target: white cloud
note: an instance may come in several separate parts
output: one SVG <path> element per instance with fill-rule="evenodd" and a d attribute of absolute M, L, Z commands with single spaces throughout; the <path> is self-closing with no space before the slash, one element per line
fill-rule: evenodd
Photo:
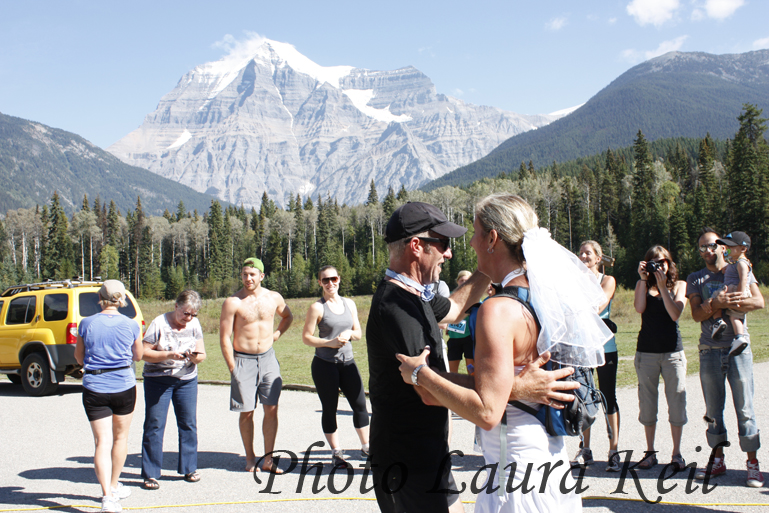
<path fill-rule="evenodd" d="M 233 35 L 226 34 L 221 41 L 214 42 L 212 47 L 224 50 L 227 54 L 226 59 L 233 61 L 239 61 L 250 58 L 256 53 L 258 49 L 264 42 L 266 38 L 254 32 L 249 31 L 245 31 L 245 39 L 241 40 L 237 40 Z"/>
<path fill-rule="evenodd" d="M 464 92 L 462 89 L 456 88 L 455 88 L 453 92 L 455 97 L 461 98 L 464 94 Z"/>
<path fill-rule="evenodd" d="M 646 60 L 659 56 L 672 51 L 678 51 L 682 46 L 685 41 L 689 36 L 685 35 L 677 38 L 673 40 L 667 41 L 662 42 L 656 49 L 651 51 L 647 51 L 644 53 Z"/>
<path fill-rule="evenodd" d="M 753 48 L 758 49 L 769 49 L 769 37 L 765 38 L 759 39 L 753 42 Z"/>
<path fill-rule="evenodd" d="M 633 49 L 627 49 L 621 52 L 621 56 L 622 60 L 635 64 L 647 60 L 651 59 L 672 51 L 678 51 L 689 36 L 685 35 L 672 40 L 662 42 L 655 50 L 647 51 L 640 51 Z"/>
<path fill-rule="evenodd" d="M 692 12 L 691 17 L 692 21 L 700 21 L 704 19 L 705 19 L 705 14 L 703 10 L 699 8 L 695 8 Z"/>
<path fill-rule="evenodd" d="M 608 20 L 608 24 L 613 25 L 617 22 L 617 18 L 613 17 L 615 18 L 611 18 Z"/>
<path fill-rule="evenodd" d="M 632 0 L 626 7 L 628 14 L 634 17 L 637 23 L 642 26 L 648 24 L 659 26 L 672 19 L 675 12 L 680 6 L 679 0 Z"/>
<path fill-rule="evenodd" d="M 642 61 L 643 59 L 641 52 L 633 49 L 626 49 L 621 52 L 621 56 L 622 60 L 626 61 L 632 64 L 635 64 Z"/>
<path fill-rule="evenodd" d="M 568 22 L 567 17 L 557 17 L 559 18 L 554 18 L 550 20 L 550 21 L 546 23 L 546 29 L 553 31 L 558 31 L 562 29 Z"/>
<path fill-rule="evenodd" d="M 422 47 L 418 49 L 418 53 L 427 55 L 430 57 L 435 57 L 432 46 L 428 46 L 426 47 Z"/>
<path fill-rule="evenodd" d="M 730 16 L 739 8 L 745 4 L 744 0 L 706 0 L 705 9 L 708 17 L 719 20 L 722 20 Z"/>

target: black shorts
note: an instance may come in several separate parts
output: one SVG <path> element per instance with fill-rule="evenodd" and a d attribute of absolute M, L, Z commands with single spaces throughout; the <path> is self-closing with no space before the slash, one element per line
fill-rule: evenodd
<path fill-rule="evenodd" d="M 472 338 L 468 336 L 469 337 L 455 338 L 449 338 L 447 344 L 448 348 L 447 357 L 449 361 L 461 361 L 463 354 L 466 359 L 474 359 Z"/>
<path fill-rule="evenodd" d="M 82 400 L 87 417 L 91 421 L 99 420 L 114 415 L 127 415 L 133 413 L 136 401 L 136 388 L 135 386 L 127 390 L 116 393 L 100 393 L 91 391 L 85 388 L 83 389 Z"/>

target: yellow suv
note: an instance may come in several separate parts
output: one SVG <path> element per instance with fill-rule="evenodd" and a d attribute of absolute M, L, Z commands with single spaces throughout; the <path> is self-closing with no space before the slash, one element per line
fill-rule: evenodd
<path fill-rule="evenodd" d="M 98 292 L 102 285 L 102 281 L 63 280 L 12 286 L 0 295 L 0 374 L 6 374 L 11 382 L 22 385 L 29 395 L 40 396 L 55 393 L 59 383 L 64 381 L 66 375 L 82 378 L 82 367 L 76 362 L 74 354 L 79 322 L 84 318 L 100 312 Z M 135 299 L 129 292 L 127 296 L 127 306 L 119 309 L 120 313 L 134 319 L 144 333 L 145 325 L 141 311 Z"/>

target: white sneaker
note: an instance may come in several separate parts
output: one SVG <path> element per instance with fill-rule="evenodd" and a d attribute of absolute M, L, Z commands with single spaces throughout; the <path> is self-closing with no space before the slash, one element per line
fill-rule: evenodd
<path fill-rule="evenodd" d="M 363 444 L 361 447 L 361 452 L 364 457 L 369 457 L 370 455 L 370 448 L 369 444 Z"/>
<path fill-rule="evenodd" d="M 119 481 L 117 487 L 112 488 L 112 496 L 117 500 L 121 500 L 126 498 L 130 496 L 132 492 L 131 489 L 123 485 Z"/>
<path fill-rule="evenodd" d="M 764 477 L 760 470 L 758 460 L 754 458 L 753 460 L 749 460 L 746 462 L 747 468 L 747 480 L 746 482 L 747 486 L 755 488 L 763 487 L 764 483 Z"/>
<path fill-rule="evenodd" d="M 736 335 L 732 343 L 729 354 L 731 356 L 736 356 L 740 354 L 749 346 L 750 340 L 748 336 L 744 334 L 740 335 Z"/>
<path fill-rule="evenodd" d="M 711 336 L 712 340 L 720 340 L 723 333 L 727 327 L 726 322 L 721 318 L 717 319 L 712 327 Z"/>
<path fill-rule="evenodd" d="M 108 512 L 113 513 L 122 511 L 122 507 L 119 502 L 117 498 L 112 496 L 103 496 L 102 501 L 101 512 Z"/>

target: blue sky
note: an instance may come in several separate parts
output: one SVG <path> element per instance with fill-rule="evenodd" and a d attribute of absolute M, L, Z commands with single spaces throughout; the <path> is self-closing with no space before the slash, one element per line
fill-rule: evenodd
<path fill-rule="evenodd" d="M 438 91 L 470 102 L 527 114 L 547 113 L 582 104 L 633 65 L 671 50 L 708 52 L 715 54 L 738 53 L 769 48 L 769 2 L 762 0 L 598 0 L 415 1 L 389 0 L 385 2 L 220 0 L 215 2 L 163 0 L 120 2 L 88 0 L 26 1 L 0 0 L 0 111 L 77 133 L 104 148 L 138 127 L 162 97 L 174 87 L 182 75 L 198 64 L 219 59 L 233 46 L 257 35 L 294 45 L 298 51 L 323 66 L 346 65 L 383 71 L 413 65 L 431 78 Z"/>

